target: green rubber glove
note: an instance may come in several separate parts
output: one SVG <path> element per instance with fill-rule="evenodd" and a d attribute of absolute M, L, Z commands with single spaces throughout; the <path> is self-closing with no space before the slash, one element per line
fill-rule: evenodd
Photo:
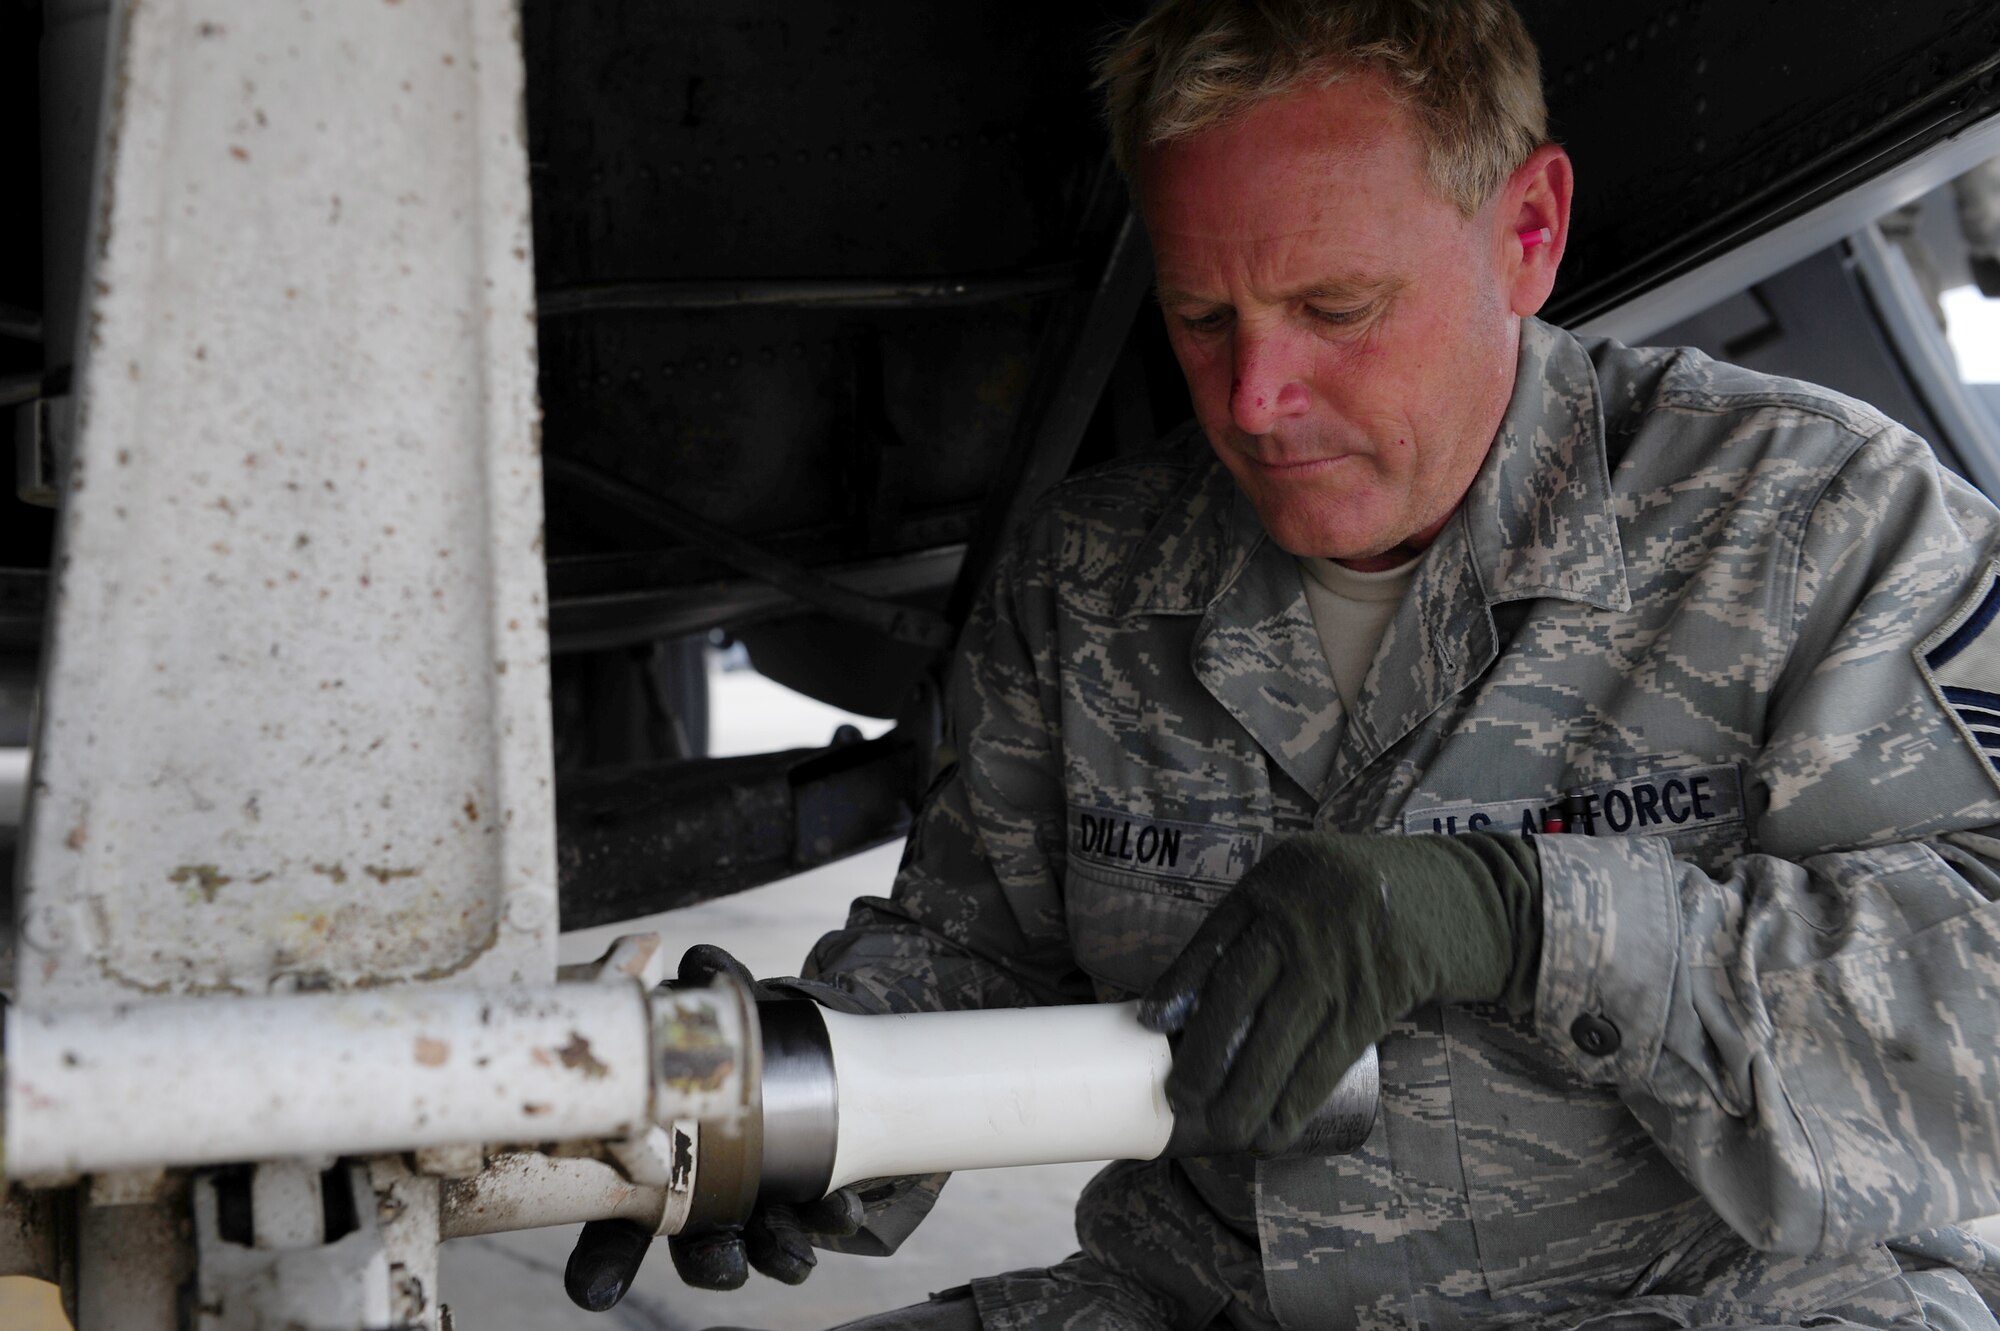
<path fill-rule="evenodd" d="M 1531 845 L 1516 837 L 1484 834 L 1397 836 L 1312 833 L 1281 840 L 1241 879 L 1142 999 L 1139 1020 L 1150 1028 L 1177 1037 L 1166 1091 L 1176 1114 L 1176 1137 L 1216 1150 L 1279 1154 L 1300 1135 L 1346 1069 L 1398 1019 L 1427 1002 L 1500 1001 L 1518 1016 L 1532 1011 L 1541 940 L 1539 863 Z"/>

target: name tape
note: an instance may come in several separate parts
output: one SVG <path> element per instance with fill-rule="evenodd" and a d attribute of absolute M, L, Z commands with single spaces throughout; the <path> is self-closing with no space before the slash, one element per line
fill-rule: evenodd
<path fill-rule="evenodd" d="M 1686 768 L 1582 787 L 1561 796 L 1449 805 L 1405 812 L 1405 833 L 1487 831 L 1537 835 L 1559 823 L 1565 832 L 1589 835 L 1662 835 L 1744 820 L 1741 772 L 1735 764 Z"/>
<path fill-rule="evenodd" d="M 1222 827 L 1143 817 L 1116 811 L 1071 809 L 1069 850 L 1072 857 L 1113 867 L 1140 871 L 1152 875 L 1226 884 L 1234 881 L 1258 858 L 1262 839 L 1259 833 L 1233 831 Z"/>

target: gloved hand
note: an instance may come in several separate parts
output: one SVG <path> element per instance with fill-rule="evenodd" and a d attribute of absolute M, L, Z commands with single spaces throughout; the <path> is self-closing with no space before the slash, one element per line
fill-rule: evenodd
<path fill-rule="evenodd" d="M 1283 839 L 1248 871 L 1144 996 L 1138 1017 L 1149 1028 L 1177 1037 L 1166 1091 L 1176 1115 L 1176 1137 L 1213 1150 L 1279 1154 L 1299 1136 L 1349 1066 L 1398 1019 L 1427 1002 L 1496 1001 L 1520 1015 L 1532 1010 L 1541 939 L 1539 864 L 1532 846 L 1516 837 L 1482 834 L 1397 836 L 1314 833 Z"/>
<path fill-rule="evenodd" d="M 778 1203 L 759 1205 L 739 1228 L 668 1237 L 668 1247 L 676 1272 L 689 1286 L 730 1291 L 744 1285 L 751 1268 L 786 1284 L 802 1284 L 816 1265 L 812 1236 L 843 1237 L 856 1233 L 863 1221 L 863 1204 L 856 1190 L 847 1187 L 800 1208 Z M 574 1303 L 593 1311 L 604 1311 L 616 1305 L 632 1285 L 651 1238 L 626 1220 L 586 1223 L 571 1255 L 564 1282 Z M 723 948 L 704 944 L 690 948 L 679 963 L 678 978 L 682 983 L 707 984 L 720 973 L 730 974 L 759 998 L 783 997 L 754 980 L 747 968 Z"/>
<path fill-rule="evenodd" d="M 856 1233 L 863 1220 L 863 1205 L 856 1190 L 844 1188 L 804 1207 L 771 1202 L 757 1207 L 739 1230 L 713 1231 L 698 1235 L 669 1237 L 668 1245 L 675 1269 L 685 1283 L 702 1288 L 731 1291 L 745 1284 L 750 1267 L 785 1284 L 796 1285 L 806 1280 L 817 1264 L 812 1242 L 813 1236 L 844 1237 Z"/>

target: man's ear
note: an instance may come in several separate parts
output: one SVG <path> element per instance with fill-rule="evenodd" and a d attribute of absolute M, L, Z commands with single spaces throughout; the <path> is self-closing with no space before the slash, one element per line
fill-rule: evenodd
<path fill-rule="evenodd" d="M 1509 287 L 1510 304 L 1514 313 L 1525 318 L 1540 311 L 1552 290 L 1568 236 L 1573 177 L 1571 161 L 1562 147 L 1551 144 L 1536 150 L 1503 185 L 1494 224 L 1504 232 L 1495 239 L 1502 248 L 1502 272 Z"/>

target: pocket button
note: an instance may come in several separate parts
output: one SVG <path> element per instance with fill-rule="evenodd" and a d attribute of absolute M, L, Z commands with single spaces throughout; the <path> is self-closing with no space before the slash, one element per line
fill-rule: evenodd
<path fill-rule="evenodd" d="M 1607 1057 L 1617 1052 L 1622 1042 L 1622 1036 L 1616 1025 L 1604 1017 L 1594 1014 L 1586 1014 L 1578 1016 L 1569 1028 L 1572 1039 L 1583 1052 L 1594 1057 Z"/>

